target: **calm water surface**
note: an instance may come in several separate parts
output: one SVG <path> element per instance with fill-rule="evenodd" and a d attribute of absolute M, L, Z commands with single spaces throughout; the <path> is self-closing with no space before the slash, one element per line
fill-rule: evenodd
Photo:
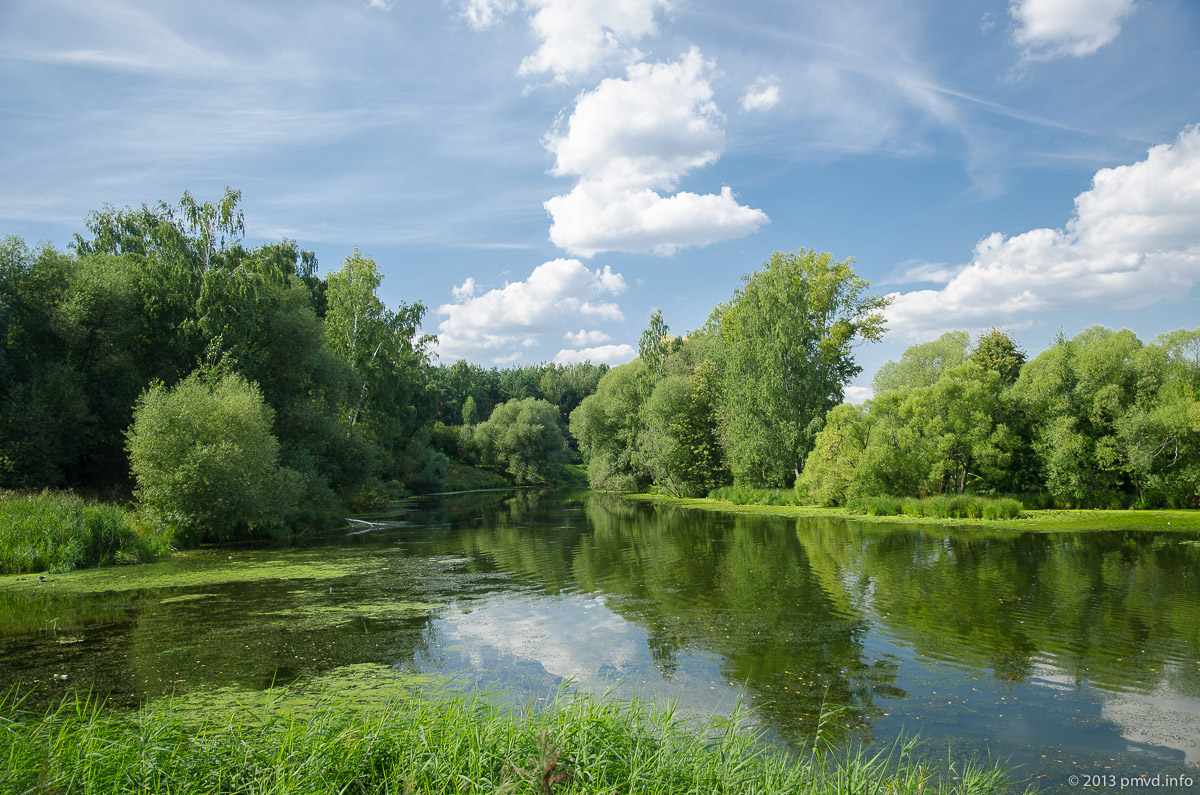
<path fill-rule="evenodd" d="M 810 740 L 822 711 L 838 708 L 836 732 L 848 739 L 879 743 L 917 731 L 936 749 L 1009 760 L 1024 780 L 1067 790 L 1070 774 L 1190 776 L 1196 784 L 1154 791 L 1200 791 L 1200 538 L 1167 533 L 1009 534 L 718 514 L 635 504 L 600 494 L 482 494 L 417 501 L 401 513 L 301 549 L 204 551 L 155 565 L 0 581 L 0 682 L 36 685 L 34 699 L 52 700 L 71 687 L 91 688 L 129 705 L 160 696 L 352 676 L 418 672 L 452 677 L 463 686 L 499 687 L 531 699 L 550 697 L 560 686 L 677 698 L 685 714 L 725 713 L 738 699 L 754 707 L 771 735 L 796 746 Z"/>

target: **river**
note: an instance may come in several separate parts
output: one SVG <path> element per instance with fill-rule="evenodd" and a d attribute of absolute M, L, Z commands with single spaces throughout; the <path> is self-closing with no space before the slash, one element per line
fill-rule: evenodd
<path fill-rule="evenodd" d="M 288 549 L 208 548 L 149 565 L 0 580 L 0 682 L 34 688 L 29 704 L 54 701 L 70 688 L 84 688 L 131 706 L 172 693 L 198 699 L 292 683 L 339 687 L 369 679 L 418 676 L 450 681 L 452 687 L 497 689 L 518 700 L 548 699 L 562 687 L 677 700 L 682 714 L 705 716 L 748 705 L 771 738 L 796 746 L 811 742 L 816 731 L 845 742 L 885 743 L 918 732 L 934 753 L 999 760 L 1016 766 L 1016 779 L 1048 787 L 1070 786 L 1071 776 L 1173 776 L 1186 780 L 1155 792 L 1194 792 L 1200 784 L 1200 538 L 1156 532 L 1020 533 L 712 513 L 636 503 L 598 493 L 478 493 L 410 501 L 398 513 L 355 523 L 353 529 Z"/>

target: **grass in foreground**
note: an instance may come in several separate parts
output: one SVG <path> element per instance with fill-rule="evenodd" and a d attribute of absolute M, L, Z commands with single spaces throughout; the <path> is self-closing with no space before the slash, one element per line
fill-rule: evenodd
<path fill-rule="evenodd" d="M 678 721 L 670 708 L 653 710 L 638 702 L 624 703 L 585 696 L 561 696 L 541 713 L 503 709 L 476 695 L 422 695 L 402 697 L 373 708 L 359 708 L 328 698 L 295 713 L 278 701 L 257 707 L 244 706 L 201 719 L 181 706 L 161 701 L 132 716 L 110 711 L 90 700 L 69 701 L 47 714 L 26 714 L 10 705 L 0 709 L 0 747 L 7 747 L 0 782 L 5 792 L 106 793 L 253 793 L 261 795 L 336 793 L 719 793 L 974 794 L 1006 791 L 1006 777 L 998 768 L 969 765 L 936 777 L 920 762 L 913 742 L 900 742 L 876 755 L 841 755 L 821 746 L 798 755 L 765 747 L 760 734 L 742 727 L 742 715 L 697 728 Z"/>
<path fill-rule="evenodd" d="M 39 494 L 19 494 L 11 492 L 0 494 L 0 573 L 63 572 L 79 568 L 117 563 L 145 562 L 170 551 L 169 536 L 144 526 L 127 510 L 111 504 L 90 504 L 70 493 L 45 491 Z"/>

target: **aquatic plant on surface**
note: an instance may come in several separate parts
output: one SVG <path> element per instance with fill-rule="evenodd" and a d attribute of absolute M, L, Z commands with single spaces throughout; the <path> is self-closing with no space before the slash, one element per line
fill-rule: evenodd
<path fill-rule="evenodd" d="M 480 694 L 451 694 L 434 691 L 402 696 L 367 707 L 324 696 L 299 712 L 282 696 L 206 711 L 199 723 L 193 709 L 164 699 L 132 715 L 113 710 L 96 700 L 80 695 L 45 713 L 25 712 L 12 692 L 0 707 L 0 739 L 9 748 L 0 789 L 16 792 L 107 793 L 261 793 L 265 795 L 343 793 L 808 793 L 982 794 L 1008 791 L 1008 779 L 1001 769 L 970 762 L 933 773 L 913 740 L 901 740 L 879 751 L 839 752 L 823 742 L 798 754 L 770 747 L 742 709 L 700 725 L 679 720 L 672 704 L 656 707 L 641 701 L 621 702 L 598 696 L 561 694 L 542 710 L 501 708 Z"/>

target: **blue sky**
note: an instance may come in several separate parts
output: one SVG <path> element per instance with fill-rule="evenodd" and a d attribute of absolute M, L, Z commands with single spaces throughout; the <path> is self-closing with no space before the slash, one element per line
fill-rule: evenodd
<path fill-rule="evenodd" d="M 238 3 L 6 0 L 0 4 L 0 233 L 66 246 L 90 209 L 178 199 L 184 190 L 215 200 L 227 184 L 243 191 L 249 243 L 294 238 L 332 271 L 355 246 L 378 261 L 385 302 L 422 300 L 443 361 L 463 357 L 485 364 L 555 360 L 626 361 L 655 306 L 677 334 L 696 327 L 773 251 L 812 247 L 846 258 L 881 292 L 895 293 L 887 341 L 859 349 L 863 388 L 881 362 L 949 328 L 1005 327 L 1035 354 L 1061 329 L 1070 335 L 1093 323 L 1133 329 L 1146 340 L 1165 330 L 1197 326 L 1200 242 L 1200 5 L 1193 0 L 865 0 L 724 3 L 710 0 L 346 0 Z"/>

